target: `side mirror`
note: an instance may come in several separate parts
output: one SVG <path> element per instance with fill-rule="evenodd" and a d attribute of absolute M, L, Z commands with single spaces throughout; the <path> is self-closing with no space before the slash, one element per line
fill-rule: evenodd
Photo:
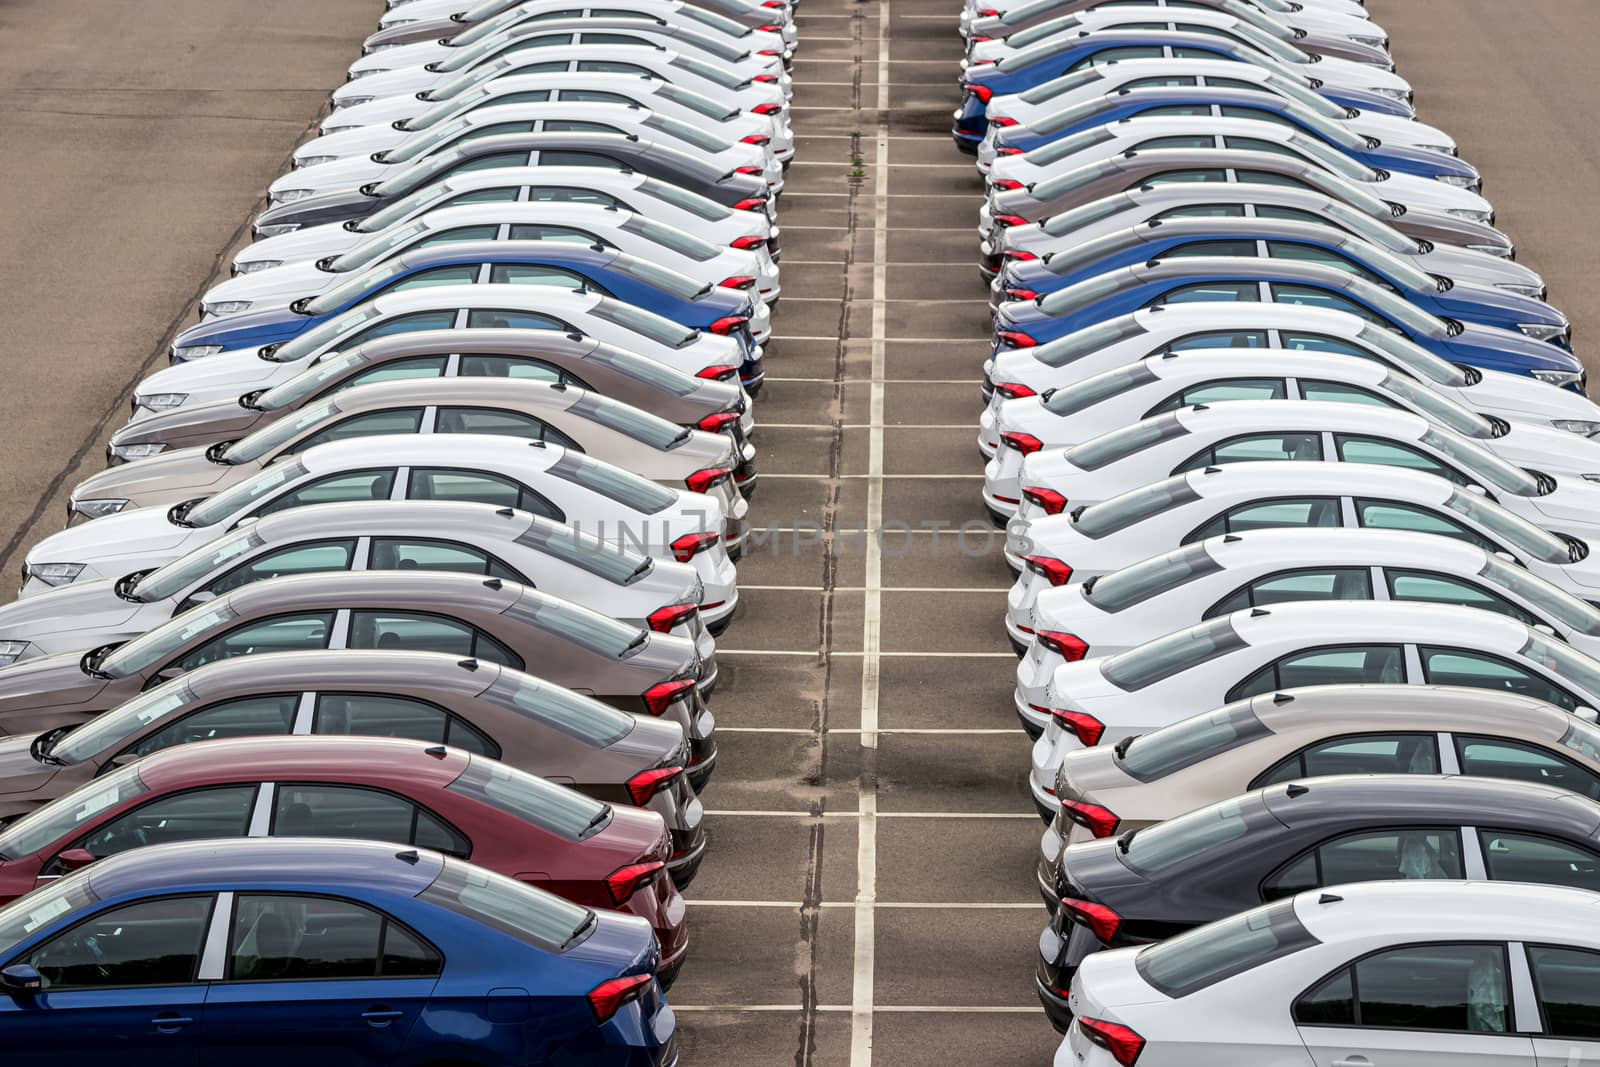
<path fill-rule="evenodd" d="M 74 848 L 65 850 L 57 856 L 56 862 L 64 872 L 76 871 L 95 862 L 96 858 L 90 851 L 84 848 Z"/>
<path fill-rule="evenodd" d="M 43 988 L 43 979 L 39 972 L 31 965 L 20 963 L 6 967 L 0 971 L 0 989 L 13 996 L 30 996 L 41 992 Z"/>
<path fill-rule="evenodd" d="M 1592 723 L 1600 722 L 1600 712 L 1593 708 L 1588 706 L 1579 706 L 1574 709 L 1573 714 L 1577 717 L 1587 722 Z"/>

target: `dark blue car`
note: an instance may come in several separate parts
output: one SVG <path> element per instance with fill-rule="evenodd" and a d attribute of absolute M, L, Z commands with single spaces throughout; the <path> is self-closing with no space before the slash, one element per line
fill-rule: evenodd
<path fill-rule="evenodd" d="M 1459 282 L 1426 272 L 1410 258 L 1399 256 L 1338 230 L 1306 222 L 1269 219 L 1219 218 L 1151 222 L 1058 253 L 1048 253 L 1042 261 L 1013 263 L 1005 268 L 1006 299 L 1032 299 L 1059 291 L 1108 272 L 1152 260 L 1223 256 L 1284 262 L 1319 263 L 1344 271 L 1395 293 L 1433 316 L 1519 332 L 1570 350 L 1570 323 L 1563 313 L 1540 299 L 1485 285 Z M 1012 291 L 1017 276 L 1025 276 L 1026 282 Z"/>
<path fill-rule="evenodd" d="M 1271 92 L 1212 86 L 1150 86 L 1123 90 L 1059 111 L 1029 126 L 1012 126 L 994 131 L 996 151 L 1028 151 L 1084 130 L 1138 117 L 1218 117 L 1252 119 L 1294 127 L 1371 168 L 1445 181 L 1477 192 L 1482 182 L 1476 167 L 1454 156 L 1416 146 L 1383 143 L 1380 139 L 1358 133 L 1347 124 Z"/>
<path fill-rule="evenodd" d="M 1274 259 L 1247 259 L 1205 256 L 1152 261 L 1107 272 L 1034 300 L 1003 303 L 996 314 L 994 351 L 1041 344 L 1102 321 L 1141 309 L 1188 303 L 1279 302 L 1346 311 L 1406 337 L 1443 359 L 1476 367 L 1526 375 L 1572 375 L 1573 388 L 1580 390 L 1582 364 L 1570 351 L 1516 332 L 1434 316 L 1385 288 L 1343 270 L 1318 264 Z"/>
<path fill-rule="evenodd" d="M 960 84 L 963 94 L 952 132 L 958 148 L 973 153 L 987 131 L 986 106 L 993 96 L 1022 92 L 1085 66 L 1122 60 L 1170 57 L 1189 58 L 1214 58 L 1274 67 L 1283 66 L 1316 82 L 1314 66 L 1307 56 L 1304 63 L 1293 63 L 1265 53 L 1241 41 L 1190 31 L 1121 28 L 1095 31 L 1068 44 L 1048 42 L 993 63 L 970 65 L 963 73 Z M 1375 92 L 1331 86 L 1317 82 L 1317 91 L 1334 102 L 1373 113 L 1407 115 L 1408 108 Z"/>
<path fill-rule="evenodd" d="M 535 284 L 587 289 L 657 314 L 686 327 L 740 339 L 748 356 L 755 343 L 750 331 L 755 279 L 731 279 L 743 288 L 705 284 L 607 245 L 551 240 L 486 240 L 444 244 L 400 253 L 318 294 L 286 304 L 207 319 L 183 331 L 174 341 L 173 349 L 217 347 L 227 350 L 285 342 L 380 294 L 440 285 L 482 282 Z M 747 359 L 740 376 L 748 383 L 759 371 L 759 364 Z"/>
<path fill-rule="evenodd" d="M 203 1063 L 243 1067 L 415 1067 L 447 1063 L 454 1067 L 669 1067 L 677 1061 L 673 1017 L 652 974 L 659 950 L 644 921 L 581 907 L 513 880 L 434 852 L 356 840 L 257 839 L 157 846 L 127 851 L 53 882 L 0 910 L 0 1029 L 7 1063 L 159 1067 Z"/>

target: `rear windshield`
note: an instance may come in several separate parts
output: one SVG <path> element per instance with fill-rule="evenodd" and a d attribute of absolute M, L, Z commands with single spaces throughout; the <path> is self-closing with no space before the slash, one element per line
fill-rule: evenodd
<path fill-rule="evenodd" d="M 578 944 L 598 923 L 592 911 L 508 877 L 446 857 L 440 875 L 418 898 L 496 928 L 508 935 L 550 952 L 558 952 Z"/>
<path fill-rule="evenodd" d="M 591 392 L 583 395 L 569 410 L 574 413 L 623 434 L 656 450 L 668 450 L 688 440 L 691 435 L 691 431 L 636 407 Z"/>
<path fill-rule="evenodd" d="M 1142 950 L 1134 961 L 1137 971 L 1146 982 L 1169 997 L 1180 998 L 1269 962 L 1319 944 L 1295 916 L 1294 901 L 1290 899 L 1216 922 Z"/>
<path fill-rule="evenodd" d="M 1188 583 L 1200 577 L 1220 571 L 1223 567 L 1210 556 L 1204 541 L 1160 556 L 1145 560 L 1101 577 L 1082 594 L 1095 608 L 1111 613 L 1116 613 Z"/>
<path fill-rule="evenodd" d="M 706 383 L 660 362 L 614 346 L 600 344 L 585 358 L 632 380 L 681 398 L 692 395 Z"/>
<path fill-rule="evenodd" d="M 507 616 L 573 643 L 600 655 L 618 659 L 643 646 L 648 639 L 648 631 L 637 625 L 627 624 L 576 604 L 530 591 L 504 612 Z"/>
<path fill-rule="evenodd" d="M 1095 239 L 1076 244 L 1058 251 L 1047 252 L 1040 261 L 1050 273 L 1059 276 L 1073 274 L 1120 251 L 1138 246 L 1141 242 L 1141 233 L 1132 229 L 1115 231 Z"/>
<path fill-rule="evenodd" d="M 609 747 L 630 733 L 635 722 L 633 717 L 597 700 L 525 675 L 506 670 L 481 697 L 490 702 L 526 716 L 554 729 L 580 739 L 595 748 Z"/>
<path fill-rule="evenodd" d="M 1074 525 L 1076 530 L 1086 536 L 1095 539 L 1114 533 L 1182 505 L 1199 499 L 1199 495 L 1190 485 L 1186 475 L 1179 475 L 1131 491 L 1089 507 L 1077 515 Z"/>
<path fill-rule="evenodd" d="M 446 788 L 450 791 L 468 797 L 570 840 L 581 840 L 604 826 L 610 819 L 610 806 L 578 792 L 545 780 L 497 761 L 474 755 L 465 771 Z"/>
<path fill-rule="evenodd" d="M 1045 179 L 1036 183 L 1029 190 L 1036 200 L 1046 203 L 1066 194 L 1088 186 L 1101 179 L 1117 172 L 1122 167 L 1119 159 L 1106 159 L 1086 164 L 1057 177 Z"/>
<path fill-rule="evenodd" d="M 1115 215 L 1129 207 L 1130 203 L 1126 194 L 1119 193 L 1089 202 L 1064 213 L 1050 216 L 1039 223 L 1041 230 L 1051 236 L 1063 236 Z"/>
<path fill-rule="evenodd" d="M 31 855 L 74 833 L 82 825 L 148 791 L 140 778 L 137 764 L 132 764 L 93 780 L 10 824 L 0 836 L 0 860 L 14 860 Z"/>
<path fill-rule="evenodd" d="M 718 121 L 729 121 L 741 113 L 739 108 L 731 108 L 704 95 L 663 81 L 654 87 L 654 94 L 708 117 Z M 683 10 L 693 10 L 693 8 L 684 8 Z"/>
<path fill-rule="evenodd" d="M 1190 669 L 1217 656 L 1245 647 L 1245 642 L 1235 631 L 1227 618 L 1221 618 L 1161 637 L 1106 659 L 1101 666 L 1102 677 L 1124 691 L 1135 691 Z"/>
<path fill-rule="evenodd" d="M 639 190 L 707 221 L 719 221 L 729 216 L 731 209 L 693 192 L 673 184 L 655 179 L 645 179 L 638 186 Z"/>
<path fill-rule="evenodd" d="M 1246 796 L 1228 800 L 1153 825 L 1124 836 L 1118 846 L 1122 860 L 1129 868 L 1146 873 L 1156 873 L 1182 863 L 1208 850 L 1245 836 L 1253 827 L 1274 821 L 1257 798 Z"/>
<path fill-rule="evenodd" d="M 700 338 L 698 331 L 674 322 L 664 317 L 623 302 L 607 298 L 600 298 L 591 310 L 593 315 L 656 343 L 674 349 L 684 349 Z"/>
<path fill-rule="evenodd" d="M 1119 292 L 1129 285 L 1131 276 L 1127 270 L 1117 270 L 1108 273 L 1095 276 L 1048 294 L 1038 299 L 1037 304 L 1040 309 L 1051 316 L 1060 316 L 1087 306 Z"/>
<path fill-rule="evenodd" d="M 1243 745 L 1270 732 L 1254 713 L 1248 701 L 1201 714 L 1132 739 L 1117 758 L 1118 765 L 1129 775 L 1142 782 L 1155 781 Z"/>
<path fill-rule="evenodd" d="M 716 247 L 676 227 L 655 221 L 638 214 L 632 214 L 619 227 L 622 231 L 638 235 L 689 258 L 702 262 L 715 258 L 720 252 Z"/>
<path fill-rule="evenodd" d="M 1066 388 L 1051 390 L 1043 401 L 1045 408 L 1055 415 L 1064 416 L 1075 414 L 1103 401 L 1156 380 L 1157 376 L 1146 361 L 1141 360 L 1103 373 Z"/>
<path fill-rule="evenodd" d="M 1040 362 L 1051 367 L 1062 367 L 1119 342 L 1148 333 L 1132 314 L 1095 324 L 1029 350 L 1029 354 Z"/>
<path fill-rule="evenodd" d="M 1100 68 L 1092 66 L 1043 83 L 1021 93 L 1021 99 L 1030 104 L 1042 103 L 1080 88 L 1102 79 L 1104 75 Z M 1015 38 L 1010 38 L 1007 43 L 1012 44 L 1018 43 Z M 1040 6 L 1035 4 L 1025 5 L 1031 7 Z M 1021 11 L 1013 13 L 1021 15 Z"/>
<path fill-rule="evenodd" d="M 670 64 L 687 70 L 723 88 L 735 89 L 740 88 L 747 84 L 747 80 L 738 74 L 681 54 L 676 54 L 670 59 Z"/>
<path fill-rule="evenodd" d="M 646 128 L 662 132 L 675 139 L 705 151 L 714 153 L 722 151 L 730 147 L 731 141 L 690 124 L 659 114 L 653 114 L 641 123 Z"/>
<path fill-rule="evenodd" d="M 679 501 L 676 492 L 623 469 L 569 450 L 548 471 L 551 475 L 581 486 L 644 514 L 656 514 Z"/>
<path fill-rule="evenodd" d="M 654 566 L 651 557 L 639 551 L 621 547 L 581 533 L 576 527 L 537 517 L 531 526 L 516 539 L 518 544 L 528 546 L 618 585 L 627 585 L 649 573 Z"/>
<path fill-rule="evenodd" d="M 632 278 L 681 300 L 692 300 L 713 288 L 708 284 L 702 284 L 685 274 L 656 264 L 642 258 L 620 253 L 611 263 L 612 268 Z"/>
<path fill-rule="evenodd" d="M 1188 431 L 1174 412 L 1141 421 L 1101 435 L 1066 450 L 1065 455 L 1066 460 L 1082 470 L 1096 470 L 1130 457 L 1163 442 L 1187 435 Z"/>

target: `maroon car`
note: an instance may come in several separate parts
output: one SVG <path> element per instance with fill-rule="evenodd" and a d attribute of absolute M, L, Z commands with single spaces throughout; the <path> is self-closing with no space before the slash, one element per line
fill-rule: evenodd
<path fill-rule="evenodd" d="M 205 838 L 284 836 L 370 839 L 434 849 L 542 888 L 587 906 L 621 911 L 650 921 L 662 946 L 659 977 L 669 984 L 686 956 L 685 904 L 666 868 L 672 847 L 662 818 L 651 810 L 612 806 L 480 755 L 441 745 L 387 738 L 301 736 L 201 742 L 164 750 L 95 779 L 0 831 L 0 903 L 9 902 L 48 880 L 113 854 L 142 846 Z"/>

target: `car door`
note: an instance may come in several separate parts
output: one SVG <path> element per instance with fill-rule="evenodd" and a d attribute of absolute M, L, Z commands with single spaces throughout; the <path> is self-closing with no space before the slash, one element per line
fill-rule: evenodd
<path fill-rule="evenodd" d="M 1288 654 L 1264 666 L 1234 686 L 1225 697 L 1227 702 L 1285 689 L 1317 685 L 1371 684 L 1399 684 L 1407 681 L 1403 649 L 1398 645 L 1354 645 L 1314 648 Z"/>
<path fill-rule="evenodd" d="M 1384 827 L 1357 831 L 1328 839 L 1281 865 L 1264 879 L 1260 888 L 1263 901 L 1279 900 L 1313 888 L 1373 881 L 1462 879 L 1464 872 L 1460 834 L 1455 828 L 1427 827 Z"/>
<path fill-rule="evenodd" d="M 1525 946 L 1543 1030 L 1533 1040 L 1538 1067 L 1566 1067 L 1600 1060 L 1600 952 L 1572 947 L 1530 944 Z"/>
<path fill-rule="evenodd" d="M 194 1067 L 199 1061 L 199 1039 L 206 988 L 196 977 L 199 960 L 215 898 L 210 893 L 138 901 L 104 910 L 78 922 L 9 964 L 24 963 L 37 969 L 43 980 L 43 990 L 34 996 L 0 996 L 0 1032 L 7 1064 L 74 1064 L 106 1061 L 121 1067 Z"/>
<path fill-rule="evenodd" d="M 1506 944 L 1498 942 L 1408 944 L 1375 952 L 1328 976 L 1297 999 L 1293 1011 L 1298 1029 L 1316 1067 L 1441 1067 L 1535 1067 L 1533 1041 L 1526 1035 L 1515 1033 Z"/>
<path fill-rule="evenodd" d="M 380 912 L 353 901 L 326 897 L 239 893 L 234 900 L 224 973 L 208 990 L 199 1061 L 204 1067 L 283 1067 L 287 1064 L 387 1067 L 399 1059 L 411 1029 L 432 991 L 444 963 L 439 949 Z"/>

